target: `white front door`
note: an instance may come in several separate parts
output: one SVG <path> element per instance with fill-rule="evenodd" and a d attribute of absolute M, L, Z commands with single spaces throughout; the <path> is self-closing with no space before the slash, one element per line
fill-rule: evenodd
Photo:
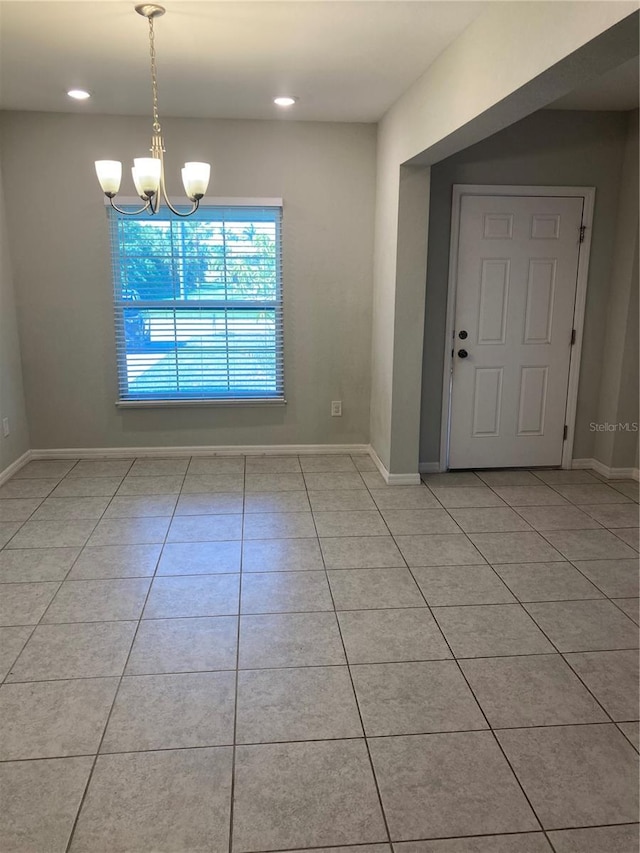
<path fill-rule="evenodd" d="M 499 196 L 462 195 L 460 212 L 450 422 L 449 468 L 556 466 L 561 464 L 583 204 L 583 197 Z"/>

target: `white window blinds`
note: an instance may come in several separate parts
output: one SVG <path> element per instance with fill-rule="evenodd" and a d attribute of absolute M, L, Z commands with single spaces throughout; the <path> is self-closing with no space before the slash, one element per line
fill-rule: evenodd
<path fill-rule="evenodd" d="M 152 403 L 186 401 L 275 401 L 284 399 L 281 258 L 281 207 L 205 206 L 184 220 L 168 212 L 128 217 L 109 208 L 114 285 L 115 324 L 119 372 L 119 396 L 121 402 Z"/>

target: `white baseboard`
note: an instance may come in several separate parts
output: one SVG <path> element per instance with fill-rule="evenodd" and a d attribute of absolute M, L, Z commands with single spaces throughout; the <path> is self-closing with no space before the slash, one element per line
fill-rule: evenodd
<path fill-rule="evenodd" d="M 635 468 L 611 468 L 607 466 L 595 459 L 573 459 L 571 465 L 571 469 L 590 469 L 595 471 L 608 479 L 639 479 L 639 469 Z M 430 473 L 439 473 L 441 469 L 438 462 L 421 462 L 419 465 L 419 470 L 421 474 Z"/>
<path fill-rule="evenodd" d="M 441 470 L 439 462 L 420 462 L 419 465 L 419 472 L 422 474 L 440 473 Z"/>
<path fill-rule="evenodd" d="M 373 448 L 369 448 L 369 454 L 383 478 L 388 485 L 419 485 L 421 481 L 419 473 L 413 474 L 394 474 L 390 473 L 382 462 Z"/>
<path fill-rule="evenodd" d="M 388 471 L 371 446 L 367 444 L 350 444 L 316 445 L 304 445 L 244 445 L 222 446 L 105 447 L 101 448 L 52 448 L 31 450 L 0 474 L 0 483 L 11 476 L 29 460 L 81 459 L 151 457 L 196 456 L 262 455 L 365 454 L 370 456 L 388 485 L 420 485 L 420 474 L 393 474 Z"/>
<path fill-rule="evenodd" d="M 320 454 L 369 454 L 387 484 L 392 485 L 414 485 L 420 483 L 420 474 L 391 474 L 369 444 L 306 445 L 266 445 L 150 447 L 59 448 L 28 450 L 0 473 L 0 486 L 31 460 L 84 458 L 89 459 L 103 458 L 232 455 L 297 455 Z M 639 468 L 612 468 L 596 459 L 572 459 L 572 469 L 591 469 L 609 479 L 640 479 Z M 419 464 L 419 473 L 437 473 L 440 469 L 439 462 L 424 462 Z"/>
<path fill-rule="evenodd" d="M 389 473 L 386 481 L 388 485 L 404 486 L 409 485 L 421 485 L 420 473 L 412 474 L 395 474 Z"/>
<path fill-rule="evenodd" d="M 590 469 L 595 471 L 608 479 L 616 480 L 619 479 L 632 479 L 638 481 L 640 478 L 640 472 L 638 468 L 628 467 L 630 468 L 615 468 L 607 466 L 598 460 L 593 459 L 572 459 L 572 469 Z"/>
<path fill-rule="evenodd" d="M 33 458 L 31 450 L 27 450 L 23 454 L 0 473 L 0 486 L 8 480 Z"/>
<path fill-rule="evenodd" d="M 81 458 L 85 459 L 135 457 L 213 456 L 244 455 L 297 455 L 320 454 L 369 454 L 370 448 L 369 444 L 352 444 L 314 445 L 306 444 L 304 445 L 261 445 L 203 446 L 123 447 L 89 448 L 39 449 L 31 450 L 31 458 L 40 460 L 47 459 L 62 459 Z"/>

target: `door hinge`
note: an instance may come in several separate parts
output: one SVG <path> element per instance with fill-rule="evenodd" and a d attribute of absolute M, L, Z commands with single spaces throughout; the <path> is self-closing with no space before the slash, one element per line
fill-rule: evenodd
<path fill-rule="evenodd" d="M 583 243 L 585 239 L 585 235 L 586 227 L 585 225 L 581 225 L 579 229 L 579 243 L 581 244 Z"/>
<path fill-rule="evenodd" d="M 565 424 L 564 426 L 563 435 L 563 441 L 565 441 L 567 440 L 568 432 L 568 425 Z"/>
<path fill-rule="evenodd" d="M 570 340 L 571 345 L 575 345 L 576 341 L 576 329 L 572 329 L 571 336 L 571 342 Z"/>

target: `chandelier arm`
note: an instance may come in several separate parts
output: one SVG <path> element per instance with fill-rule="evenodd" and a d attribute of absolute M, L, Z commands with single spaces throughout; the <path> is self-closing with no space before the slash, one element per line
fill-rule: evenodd
<path fill-rule="evenodd" d="M 152 201 L 150 198 L 144 206 L 134 211 L 128 211 L 121 208 L 117 206 L 114 202 L 112 197 L 109 197 L 109 202 L 111 207 L 119 213 L 123 215 L 129 216 L 133 216 L 138 215 L 150 209 L 153 214 L 154 212 L 152 205 Z"/>
<path fill-rule="evenodd" d="M 192 202 L 192 209 L 185 213 L 182 213 L 175 208 L 170 201 L 165 190 L 164 181 L 161 181 L 161 190 L 164 201 L 167 206 L 171 211 L 175 215 L 182 218 L 185 218 L 191 215 L 197 211 L 200 205 L 200 200 L 198 199 Z"/>

